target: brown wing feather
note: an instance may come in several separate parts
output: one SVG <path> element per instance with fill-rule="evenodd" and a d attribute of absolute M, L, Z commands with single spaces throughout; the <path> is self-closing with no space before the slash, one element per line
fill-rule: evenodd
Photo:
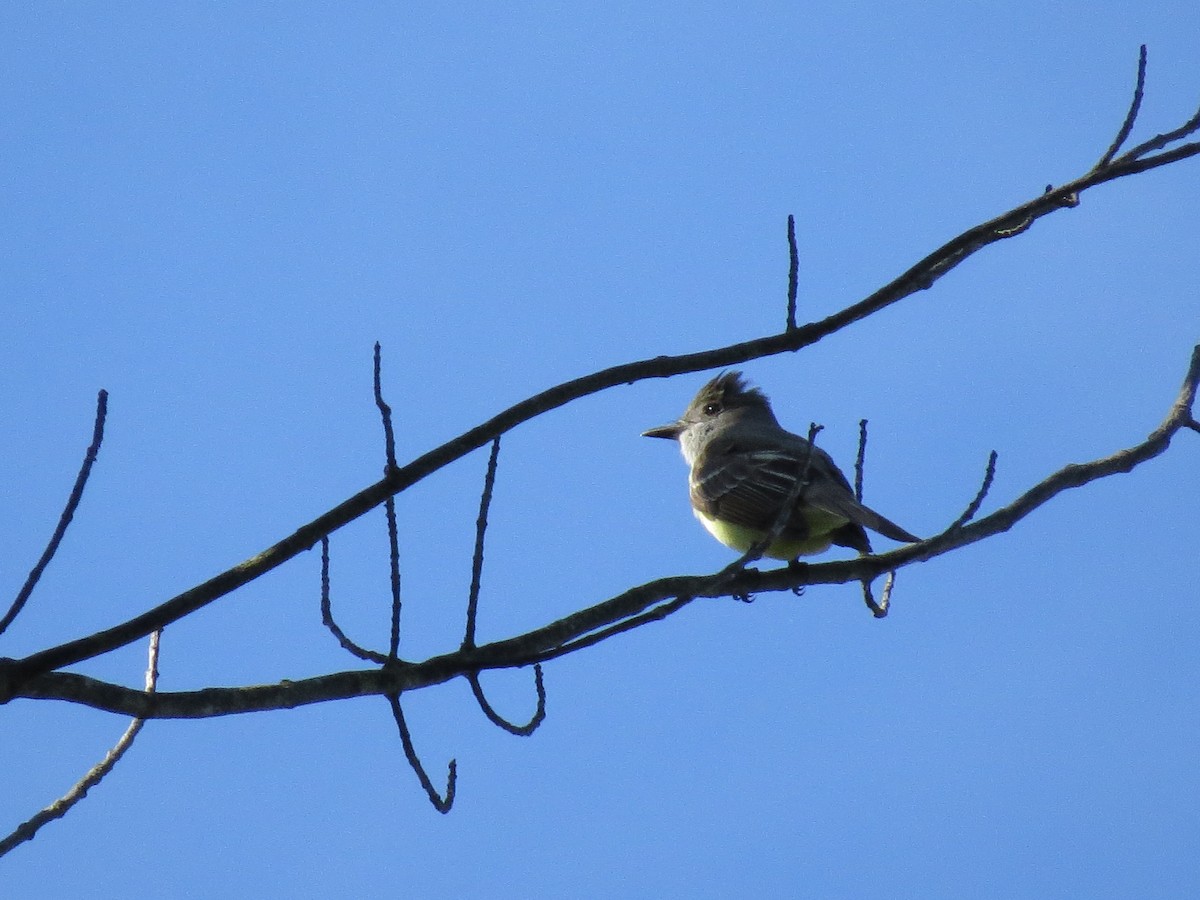
<path fill-rule="evenodd" d="M 838 528 L 832 535 L 836 543 L 862 550 L 870 549 L 862 525 L 897 541 L 914 542 L 919 539 L 856 500 L 847 480 L 827 453 L 816 447 L 810 448 L 801 438 L 795 438 L 795 446 L 746 446 L 744 441 L 737 443 L 714 440 L 691 477 L 691 497 L 696 508 L 710 517 L 757 529 L 769 529 L 782 504 L 787 500 L 800 472 L 807 466 L 810 483 L 804 489 L 800 503 L 786 527 L 790 534 L 804 535 L 809 527 L 802 508 L 813 507 L 859 528 Z"/>

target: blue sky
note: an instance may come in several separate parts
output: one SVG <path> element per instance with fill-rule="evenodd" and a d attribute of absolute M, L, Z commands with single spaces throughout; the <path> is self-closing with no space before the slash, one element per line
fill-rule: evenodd
<path fill-rule="evenodd" d="M 111 392 L 107 441 L 72 533 L 0 653 L 14 657 L 114 624 L 250 556 L 379 477 L 383 446 L 370 394 L 371 344 L 380 340 L 402 462 L 556 382 L 624 361 L 714 347 L 776 331 L 784 319 L 787 214 L 798 219 L 801 320 L 820 318 L 864 296 L 956 233 L 1086 171 L 1104 151 L 1126 108 L 1140 42 L 1150 45 L 1149 89 L 1135 141 L 1177 126 L 1200 102 L 1200 12 L 1193 3 L 1000 5 L 554 4 L 406 11 L 393 4 L 8 4 L 0 13 L 0 106 L 7 146 L 0 181 L 5 328 L 0 329 L 1 590 L 14 594 L 52 529 L 89 437 L 96 390 Z M 415 741 L 436 783 L 457 757 L 460 795 L 450 816 L 434 813 L 404 762 L 386 702 L 376 699 L 204 722 L 150 722 L 120 767 L 65 819 L 0 861 L 0 893 L 13 896 L 834 897 L 1195 896 L 1200 666 L 1196 574 L 1200 447 L 1192 433 L 1145 467 L 1062 497 L 998 538 L 901 572 L 891 617 L 873 621 L 852 587 L 693 604 L 677 616 L 547 666 L 548 719 L 532 739 L 511 738 L 487 724 L 460 682 L 404 698 Z M 867 502 L 919 535 L 940 531 L 971 499 L 991 449 L 1001 454 L 990 510 L 1058 468 L 1136 443 L 1166 415 L 1199 334 L 1200 163 L 1195 160 L 1096 189 L 1019 238 L 988 249 L 926 291 L 803 352 L 746 365 L 793 431 L 823 423 L 822 445 L 849 466 L 860 417 L 871 420 Z M 520 427 L 504 439 L 481 600 L 480 641 L 516 634 L 658 576 L 715 571 L 731 557 L 691 519 L 679 453 L 638 433 L 677 416 L 706 374 L 615 389 Z M 317 555 L 308 554 L 165 632 L 161 690 L 278 681 L 355 667 L 319 624 Z M 422 658 L 459 645 L 484 452 L 442 471 L 401 497 L 405 657 Z M 126 722 L 88 709 L 20 701 L 0 709 L 0 832 L 58 796 L 114 742 Z M 334 535 L 333 592 L 340 623 L 362 643 L 387 643 L 386 547 L 380 511 Z M 533 708 L 529 672 L 486 676 L 495 704 L 516 719 Z M 80 667 L 94 676 L 140 685 L 146 649 L 137 645 Z"/>

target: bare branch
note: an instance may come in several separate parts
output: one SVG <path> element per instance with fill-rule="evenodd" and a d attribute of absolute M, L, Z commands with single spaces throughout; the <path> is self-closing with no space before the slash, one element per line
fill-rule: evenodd
<path fill-rule="evenodd" d="M 476 525 L 476 537 L 472 565 L 472 576 L 469 591 L 465 634 L 461 647 L 465 649 L 474 648 L 475 642 L 478 602 L 481 585 L 485 538 L 488 522 L 488 514 L 493 494 L 500 446 L 500 436 L 493 440 L 485 476 Z M 477 672 L 468 673 L 467 677 L 474 696 L 482 712 L 492 723 L 514 735 L 529 736 L 538 728 L 546 715 L 546 697 L 543 674 L 540 664 L 534 664 L 534 671 L 537 702 L 534 714 L 526 724 L 519 725 L 506 719 L 497 712 L 488 701 Z"/>
<path fill-rule="evenodd" d="M 322 622 L 338 641 L 343 648 L 360 659 L 380 664 L 388 662 L 388 656 L 362 647 L 349 638 L 333 618 L 331 604 L 329 538 L 321 538 L 322 555 L 321 562 L 321 604 Z"/>
<path fill-rule="evenodd" d="M 4 633 L 24 607 L 46 568 L 54 556 L 72 520 L 81 498 L 103 440 L 107 409 L 107 391 L 101 390 L 98 394 L 92 441 L 85 454 L 85 458 L 54 532 L 40 558 L 29 574 L 9 609 L 0 620 L 0 634 Z"/>
<path fill-rule="evenodd" d="M 1130 106 L 1122 125 L 1112 143 L 1093 169 L 1101 169 L 1107 166 L 1128 138 L 1138 115 L 1144 94 L 1147 60 L 1147 48 L 1144 43 L 1140 48 L 1137 74 L 1135 87 Z"/>
<path fill-rule="evenodd" d="M 546 718 L 546 696 L 543 673 L 540 663 L 535 663 L 533 667 L 535 680 L 536 702 L 535 712 L 529 721 L 523 725 L 516 724 L 501 716 L 489 703 L 481 685 L 478 672 L 469 672 L 466 676 L 476 700 L 485 716 L 495 725 L 516 736 L 531 736 Z"/>
<path fill-rule="evenodd" d="M 398 532 L 394 496 L 389 496 L 384 504 L 389 550 L 389 571 L 391 602 L 391 614 L 388 659 L 394 662 L 398 657 L 401 609 L 401 583 L 398 542 Z M 386 473 L 390 473 L 396 470 L 395 441 L 390 406 L 383 400 L 381 382 L 381 345 L 376 341 L 374 349 L 373 384 L 375 402 L 380 413 L 385 436 Z"/>
<path fill-rule="evenodd" d="M 1082 192 L 1107 182 L 1200 155 L 1200 142 L 1192 142 L 1148 156 L 1139 147 L 1111 163 L 968 230 L 946 243 L 866 298 L 826 318 L 781 333 L 705 351 L 674 356 L 659 356 L 608 368 L 559 385 L 521 401 L 452 440 L 389 472 L 386 476 L 253 557 L 138 616 L 103 631 L 52 647 L 18 660 L 0 663 L 0 697 L 27 679 L 111 651 L 182 618 L 290 560 L 336 530 L 433 473 L 521 423 L 580 398 L 622 384 L 743 363 L 749 360 L 802 349 L 849 325 L 930 286 L 980 249 L 1011 236 L 1015 227 L 1022 233 L 1037 219 L 1074 205 Z M 1191 133 L 1186 126 L 1171 135 Z M 1142 147 L 1158 146 L 1154 140 Z"/>
<path fill-rule="evenodd" d="M 949 532 L 958 529 L 975 517 L 994 480 L 998 455 L 993 449 L 990 454 L 981 486 L 976 495 L 966 509 L 945 531 Z"/>
<path fill-rule="evenodd" d="M 859 439 L 855 465 L 855 475 L 854 490 L 856 499 L 861 503 L 863 499 L 863 486 L 865 462 L 865 454 L 868 434 L 867 429 L 868 419 L 861 419 L 859 423 Z"/>
<path fill-rule="evenodd" d="M 488 513 L 494 489 L 500 445 L 500 435 L 493 440 L 485 477 L 476 525 L 476 538 L 472 566 L 472 575 L 469 591 L 465 633 L 462 647 L 475 647 L 475 638 L 478 600 L 481 584 L 485 536 L 488 522 Z"/>
<path fill-rule="evenodd" d="M 400 704 L 398 694 L 390 693 L 387 697 L 395 719 L 402 742 L 404 752 L 407 760 L 417 776 L 431 803 L 439 812 L 446 814 L 452 809 L 456 791 L 456 760 L 449 761 L 447 785 L 444 797 L 439 794 L 424 769 L 416 753 Z"/>
<path fill-rule="evenodd" d="M 0 840 L 0 858 L 23 843 L 33 839 L 41 828 L 53 820 L 61 818 L 87 795 L 115 766 L 130 747 L 145 722 L 143 718 L 134 718 L 113 747 L 108 751 L 103 760 L 87 772 L 84 777 L 63 796 L 20 825 L 11 833 Z M 153 694 L 157 686 L 160 632 L 156 631 L 150 636 L 145 684 L 145 694 Z"/>
<path fill-rule="evenodd" d="M 807 585 L 868 580 L 915 562 L 928 560 L 1006 530 L 1060 493 L 1121 472 L 1127 472 L 1165 452 L 1176 432 L 1185 429 L 1198 430 L 1193 410 L 1200 374 L 1200 345 L 1196 345 L 1181 390 L 1164 421 L 1141 443 L 1088 463 L 1067 465 L 1025 492 L 1012 503 L 975 522 L 920 543 L 902 547 L 885 554 L 765 571 L 727 567 L 713 575 L 664 578 L 642 585 L 522 635 L 412 663 L 400 662 L 377 670 L 335 673 L 310 679 L 239 688 L 211 688 L 199 691 L 149 694 L 72 673 L 50 672 L 9 685 L 10 695 L 36 699 L 59 699 L 146 718 L 197 718 L 285 708 L 352 697 L 412 691 L 477 671 L 525 666 L 586 647 L 648 621 L 664 618 L 699 597 L 740 596 L 769 591 L 784 591 Z"/>
<path fill-rule="evenodd" d="M 789 214 L 787 222 L 787 238 L 789 250 L 788 300 L 787 307 L 786 332 L 796 331 L 797 326 L 796 322 L 798 283 L 798 253 L 795 230 L 795 223 L 794 216 Z"/>

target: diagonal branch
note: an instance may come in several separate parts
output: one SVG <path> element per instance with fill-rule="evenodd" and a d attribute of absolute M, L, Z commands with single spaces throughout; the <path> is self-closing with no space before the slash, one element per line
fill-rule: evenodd
<path fill-rule="evenodd" d="M 259 577 L 314 546 L 320 540 L 409 487 L 520 424 L 580 398 L 624 384 L 742 363 L 754 359 L 800 350 L 931 285 L 976 252 L 992 244 L 1027 231 L 1035 220 L 1078 204 L 1078 195 L 1094 186 L 1200 155 L 1200 142 L 1192 142 L 1149 156 L 1131 157 L 1132 152 L 975 227 L 950 240 L 866 298 L 826 318 L 781 333 L 705 351 L 672 356 L 658 356 L 605 369 L 556 386 L 521 401 L 448 442 L 387 473 L 384 478 L 351 497 L 262 552 L 146 612 L 110 628 L 0 665 L 0 698 L 27 679 L 111 651 L 182 618 Z M 1192 133 L 1178 128 L 1174 134 Z"/>
<path fill-rule="evenodd" d="M 652 581 L 529 632 L 476 648 L 466 648 L 417 663 L 399 663 L 376 670 L 345 672 L 277 684 L 235 688 L 211 688 L 199 691 L 149 694 L 72 673 L 52 672 L 33 677 L 13 689 L 11 695 L 33 699 L 58 699 L 145 718 L 198 718 L 286 708 L 358 696 L 395 694 L 419 689 L 482 670 L 521 667 L 580 649 L 681 609 L 696 598 L 791 590 L 803 585 L 844 583 L 869 579 L 904 566 L 930 559 L 1007 530 L 1060 493 L 1121 472 L 1128 472 L 1166 451 L 1176 433 L 1183 429 L 1200 431 L 1193 411 L 1200 375 L 1200 347 L 1196 345 L 1181 389 L 1167 416 L 1144 441 L 1106 457 L 1080 464 L 1069 464 L 1029 489 L 1012 503 L 975 522 L 920 543 L 902 547 L 882 555 L 765 571 L 746 569 L 731 573 L 726 569 L 710 576 L 679 576 Z"/>

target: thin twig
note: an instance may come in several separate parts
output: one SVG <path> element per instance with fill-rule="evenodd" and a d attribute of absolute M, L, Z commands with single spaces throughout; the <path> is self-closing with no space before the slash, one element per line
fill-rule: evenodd
<path fill-rule="evenodd" d="M 24 607 L 46 568 L 54 556 L 74 516 L 102 443 L 107 411 L 107 391 L 101 390 L 98 394 L 92 441 L 85 454 L 84 460 L 55 530 L 40 558 L 29 574 L 9 609 L 0 620 L 0 634 L 4 633 Z"/>
<path fill-rule="evenodd" d="M 798 290 L 798 268 L 799 264 L 794 215 L 789 214 L 787 222 L 787 237 L 789 252 L 788 300 L 787 309 L 786 332 L 796 331 L 797 298 Z"/>
<path fill-rule="evenodd" d="M 389 496 L 384 504 L 389 548 L 389 570 L 391 601 L 391 614 L 388 659 L 394 661 L 398 658 L 401 610 L 401 583 L 398 542 L 398 532 L 394 496 Z M 381 382 L 381 345 L 376 341 L 374 348 L 373 384 L 375 402 L 380 413 L 385 437 L 386 472 L 390 474 L 396 470 L 395 441 L 390 406 L 383 400 Z"/>
<path fill-rule="evenodd" d="M 400 704 L 398 694 L 390 693 L 387 697 L 397 725 L 406 759 L 417 776 L 431 803 L 440 812 L 444 814 L 449 812 L 453 805 L 456 791 L 456 759 L 451 759 L 448 766 L 447 786 L 444 797 L 439 794 L 417 756 Z"/>
<path fill-rule="evenodd" d="M 855 465 L 855 478 L 854 489 L 856 498 L 861 504 L 863 497 L 863 486 L 865 462 L 865 454 L 868 434 L 867 429 L 868 419 L 861 419 L 859 423 L 859 439 Z"/>
<path fill-rule="evenodd" d="M 380 664 L 388 662 L 388 656 L 362 647 L 349 638 L 333 618 L 331 604 L 329 538 L 324 536 L 321 540 L 322 553 L 321 566 L 321 610 L 323 624 L 334 636 L 343 648 L 360 659 Z"/>
<path fill-rule="evenodd" d="M 385 502 L 385 513 L 389 551 L 389 584 L 391 599 L 391 611 L 388 660 L 397 660 L 400 634 L 401 601 L 398 532 L 394 498 L 389 497 Z"/>
<path fill-rule="evenodd" d="M 990 454 L 981 486 L 976 495 L 966 509 L 948 528 L 947 532 L 956 530 L 962 527 L 974 518 L 991 487 L 995 476 L 998 453 L 993 450 Z"/>
<path fill-rule="evenodd" d="M 894 570 L 887 573 L 884 583 L 884 586 L 879 605 L 885 612 L 890 608 L 892 595 L 896 578 L 896 573 Z"/>
<path fill-rule="evenodd" d="M 395 441 L 390 406 L 384 401 L 381 388 L 381 344 L 377 341 L 374 345 L 373 360 L 373 389 L 375 402 L 380 412 L 385 436 L 385 452 L 387 469 L 388 473 L 396 468 Z"/>
<path fill-rule="evenodd" d="M 40 829 L 51 821 L 61 818 L 74 806 L 80 802 L 115 766 L 130 747 L 146 720 L 142 718 L 134 718 L 114 746 L 110 749 L 101 762 L 92 768 L 63 796 L 20 825 L 11 833 L 0 840 L 0 858 L 23 843 L 32 840 Z M 160 632 L 156 631 L 150 635 L 144 692 L 153 695 L 157 686 Z"/>
<path fill-rule="evenodd" d="M 1121 127 L 1112 143 L 1094 167 L 1094 171 L 1108 166 L 1129 136 L 1136 120 L 1143 100 L 1147 65 L 1147 48 L 1144 43 L 1140 48 L 1137 74 L 1135 87 L 1130 106 Z"/>
<path fill-rule="evenodd" d="M 1167 145 L 1190 135 L 1200 129 L 1200 107 L 1195 114 L 1179 127 L 1171 131 L 1157 135 L 1141 144 L 1136 146 L 1115 161 L 1119 164 L 1139 159 L 1147 153 L 1163 149 Z"/>
<path fill-rule="evenodd" d="M 481 586 L 485 539 L 488 522 L 488 515 L 494 490 L 500 444 L 500 436 L 493 441 L 486 471 L 476 524 L 476 536 L 472 564 L 472 576 L 469 590 L 465 632 L 461 648 L 466 649 L 474 648 L 475 644 L 478 602 Z M 480 709 L 492 723 L 514 735 L 530 736 L 546 717 L 546 698 L 543 675 L 540 665 L 534 665 L 534 673 L 537 702 L 534 714 L 528 722 L 522 725 L 510 721 L 500 715 L 488 701 L 477 673 L 468 673 L 467 678 Z"/>
<path fill-rule="evenodd" d="M 863 490 L 865 466 L 865 457 L 868 435 L 868 419 L 861 419 L 859 423 L 859 436 L 858 447 L 855 464 L 855 475 L 854 490 L 856 499 L 861 503 L 863 499 Z M 883 618 L 887 616 L 890 603 L 890 590 L 886 590 L 882 600 L 878 601 L 874 597 L 870 578 L 863 578 L 861 582 L 862 594 L 864 602 L 875 618 Z"/>
<path fill-rule="evenodd" d="M 476 700 L 485 716 L 495 725 L 516 736 L 531 736 L 546 718 L 546 696 L 543 673 L 540 663 L 534 663 L 535 688 L 537 700 L 534 714 L 528 722 L 522 725 L 514 723 L 500 715 L 489 703 L 481 685 L 478 672 L 468 672 L 466 676 Z"/>
<path fill-rule="evenodd" d="M 465 632 L 462 647 L 474 647 L 475 641 L 478 601 L 481 585 L 485 536 L 488 523 L 488 514 L 493 494 L 501 439 L 498 435 L 493 441 L 487 466 L 476 525 L 476 536 L 472 564 L 472 575 L 469 590 Z"/>

